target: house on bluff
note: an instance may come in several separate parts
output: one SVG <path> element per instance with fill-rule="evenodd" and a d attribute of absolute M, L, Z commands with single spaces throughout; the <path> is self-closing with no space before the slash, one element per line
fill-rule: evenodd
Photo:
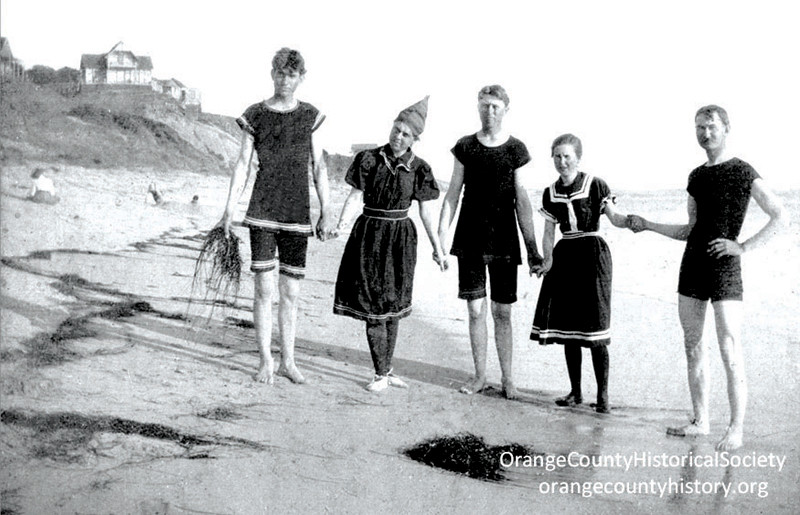
<path fill-rule="evenodd" d="M 132 52 L 124 49 L 123 43 L 119 42 L 111 50 L 104 54 L 82 54 L 80 67 L 81 71 L 81 79 L 84 84 L 114 84 L 151 85 L 153 67 L 151 58 L 147 56 L 137 56 Z"/>
<path fill-rule="evenodd" d="M 181 104 L 184 108 L 201 109 L 201 95 L 200 90 L 193 88 L 189 88 L 180 81 L 174 78 L 163 80 L 153 78 L 151 86 L 154 91 L 171 96 Z"/>
<path fill-rule="evenodd" d="M 14 58 L 7 37 L 0 37 L 0 80 L 7 81 L 16 80 L 20 80 L 24 79 L 25 72 L 23 64 L 18 59 Z"/>

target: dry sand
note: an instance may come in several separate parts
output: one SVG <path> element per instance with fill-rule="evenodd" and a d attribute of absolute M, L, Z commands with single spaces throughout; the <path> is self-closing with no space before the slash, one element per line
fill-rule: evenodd
<path fill-rule="evenodd" d="M 297 386 L 280 377 L 272 387 L 252 382 L 258 359 L 251 326 L 252 280 L 247 272 L 237 308 L 218 309 L 210 325 L 201 323 L 209 307 L 196 305 L 186 314 L 194 263 L 203 232 L 216 223 L 224 202 L 228 179 L 183 173 L 65 168 L 52 175 L 63 201 L 54 207 L 25 202 L 30 167 L 7 167 L 2 171 L 2 354 L 2 445 L 0 449 L 3 513 L 74 513 L 453 512 L 710 512 L 798 512 L 800 475 L 798 378 L 800 370 L 798 237 L 795 225 L 768 248 L 745 258 L 746 316 L 744 335 L 750 391 L 744 449 L 734 454 L 740 458 L 786 458 L 783 467 L 646 465 L 623 467 L 584 466 L 511 468 L 506 482 L 483 482 L 413 462 L 401 450 L 433 436 L 472 432 L 493 445 L 516 442 L 549 456 L 647 458 L 711 457 L 728 415 L 724 381 L 710 318 L 705 337 L 712 349 L 711 436 L 695 440 L 667 437 L 663 429 L 687 419 L 689 403 L 675 290 L 681 245 L 650 234 L 636 235 L 604 226 L 615 264 L 609 415 L 597 415 L 588 408 L 558 409 L 551 402 L 569 387 L 561 348 L 535 345 L 526 338 L 540 283 L 520 274 L 520 302 L 514 307 L 515 373 L 523 398 L 511 402 L 498 396 L 499 365 L 490 351 L 489 372 L 495 387 L 482 395 L 464 396 L 455 390 L 472 372 L 464 303 L 456 299 L 456 269 L 442 274 L 434 267 L 421 225 L 414 314 L 402 323 L 394 368 L 410 383 L 410 389 L 371 394 L 362 389 L 372 371 L 361 322 L 331 315 L 334 279 L 345 240 L 311 244 L 299 315 L 297 355 L 309 384 Z M 685 198 L 677 194 L 620 194 L 619 208 L 666 221 L 683 219 Z M 33 366 L 25 356 L 31 348 L 52 341 L 59 335 L 71 358 L 60 364 Z M 593 494 L 547 492 L 556 482 L 612 490 Z M 157 207 L 146 196 L 147 184 L 155 180 L 170 203 Z M 587 353 L 584 366 L 585 397 L 594 397 L 593 377 Z M 147 301 L 154 311 L 121 312 L 134 301 Z M 755 209 L 746 223 L 745 235 L 765 219 Z M 716 493 L 690 493 L 688 485 L 715 487 Z M 638 493 L 613 493 L 619 487 L 638 488 Z M 197 207 L 187 203 L 195 193 L 201 197 Z M 337 188 L 335 198 L 340 206 L 345 192 Z M 673 490 L 662 495 L 657 488 L 671 484 Z M 726 497 L 722 482 L 733 488 Z"/>

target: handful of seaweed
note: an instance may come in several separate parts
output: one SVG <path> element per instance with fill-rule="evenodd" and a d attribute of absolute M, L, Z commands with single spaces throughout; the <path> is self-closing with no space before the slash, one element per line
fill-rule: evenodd
<path fill-rule="evenodd" d="M 472 478 L 491 481 L 501 481 L 505 479 L 502 471 L 501 460 L 501 455 L 506 452 L 523 457 L 534 453 L 518 443 L 499 446 L 488 446 L 481 437 L 468 433 L 462 433 L 454 436 L 432 438 L 407 449 L 403 451 L 405 455 L 414 460 L 431 466 L 462 474 Z"/>
<path fill-rule="evenodd" d="M 213 314 L 214 309 L 218 304 L 233 307 L 238 296 L 241 276 L 242 260 L 239 249 L 242 240 L 231 232 L 226 238 L 223 226 L 215 226 L 206 236 L 195 264 L 190 300 L 190 304 L 202 290 L 202 300 L 211 306 L 209 320 Z"/>

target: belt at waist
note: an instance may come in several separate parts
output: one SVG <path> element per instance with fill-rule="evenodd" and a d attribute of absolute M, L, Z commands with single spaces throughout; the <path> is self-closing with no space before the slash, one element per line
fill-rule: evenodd
<path fill-rule="evenodd" d="M 575 239 L 585 237 L 600 237 L 600 234 L 597 232 L 569 232 L 567 233 L 563 233 L 562 236 L 563 239 Z"/>
<path fill-rule="evenodd" d="M 408 209 L 388 210 L 377 209 L 375 208 L 364 207 L 363 214 L 365 217 L 372 218 L 392 220 L 400 220 L 408 218 Z"/>

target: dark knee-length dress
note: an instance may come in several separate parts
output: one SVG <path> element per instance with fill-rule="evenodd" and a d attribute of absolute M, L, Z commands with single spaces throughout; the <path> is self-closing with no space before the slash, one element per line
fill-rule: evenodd
<path fill-rule="evenodd" d="M 578 344 L 585 347 L 608 345 L 610 341 L 610 314 L 612 271 L 612 261 L 609 249 L 603 238 L 597 233 L 600 217 L 604 211 L 606 203 L 614 201 L 606 182 L 580 171 L 574 182 L 566 187 L 558 180 L 544 191 L 541 212 L 550 222 L 558 224 L 563 236 L 553 249 L 553 265 L 543 279 L 532 326 L 530 338 L 542 344 Z"/>
<path fill-rule="evenodd" d="M 429 165 L 409 150 L 399 158 L 393 158 L 391 149 L 386 146 L 358 153 L 346 174 L 346 182 L 364 192 L 364 211 L 355 222 L 343 254 L 335 288 L 334 313 L 366 321 L 377 321 L 402 318 L 411 314 L 413 283 L 416 260 L 417 232 L 414 224 L 407 214 L 413 200 L 424 201 L 436 199 L 439 195 L 439 190 Z"/>

